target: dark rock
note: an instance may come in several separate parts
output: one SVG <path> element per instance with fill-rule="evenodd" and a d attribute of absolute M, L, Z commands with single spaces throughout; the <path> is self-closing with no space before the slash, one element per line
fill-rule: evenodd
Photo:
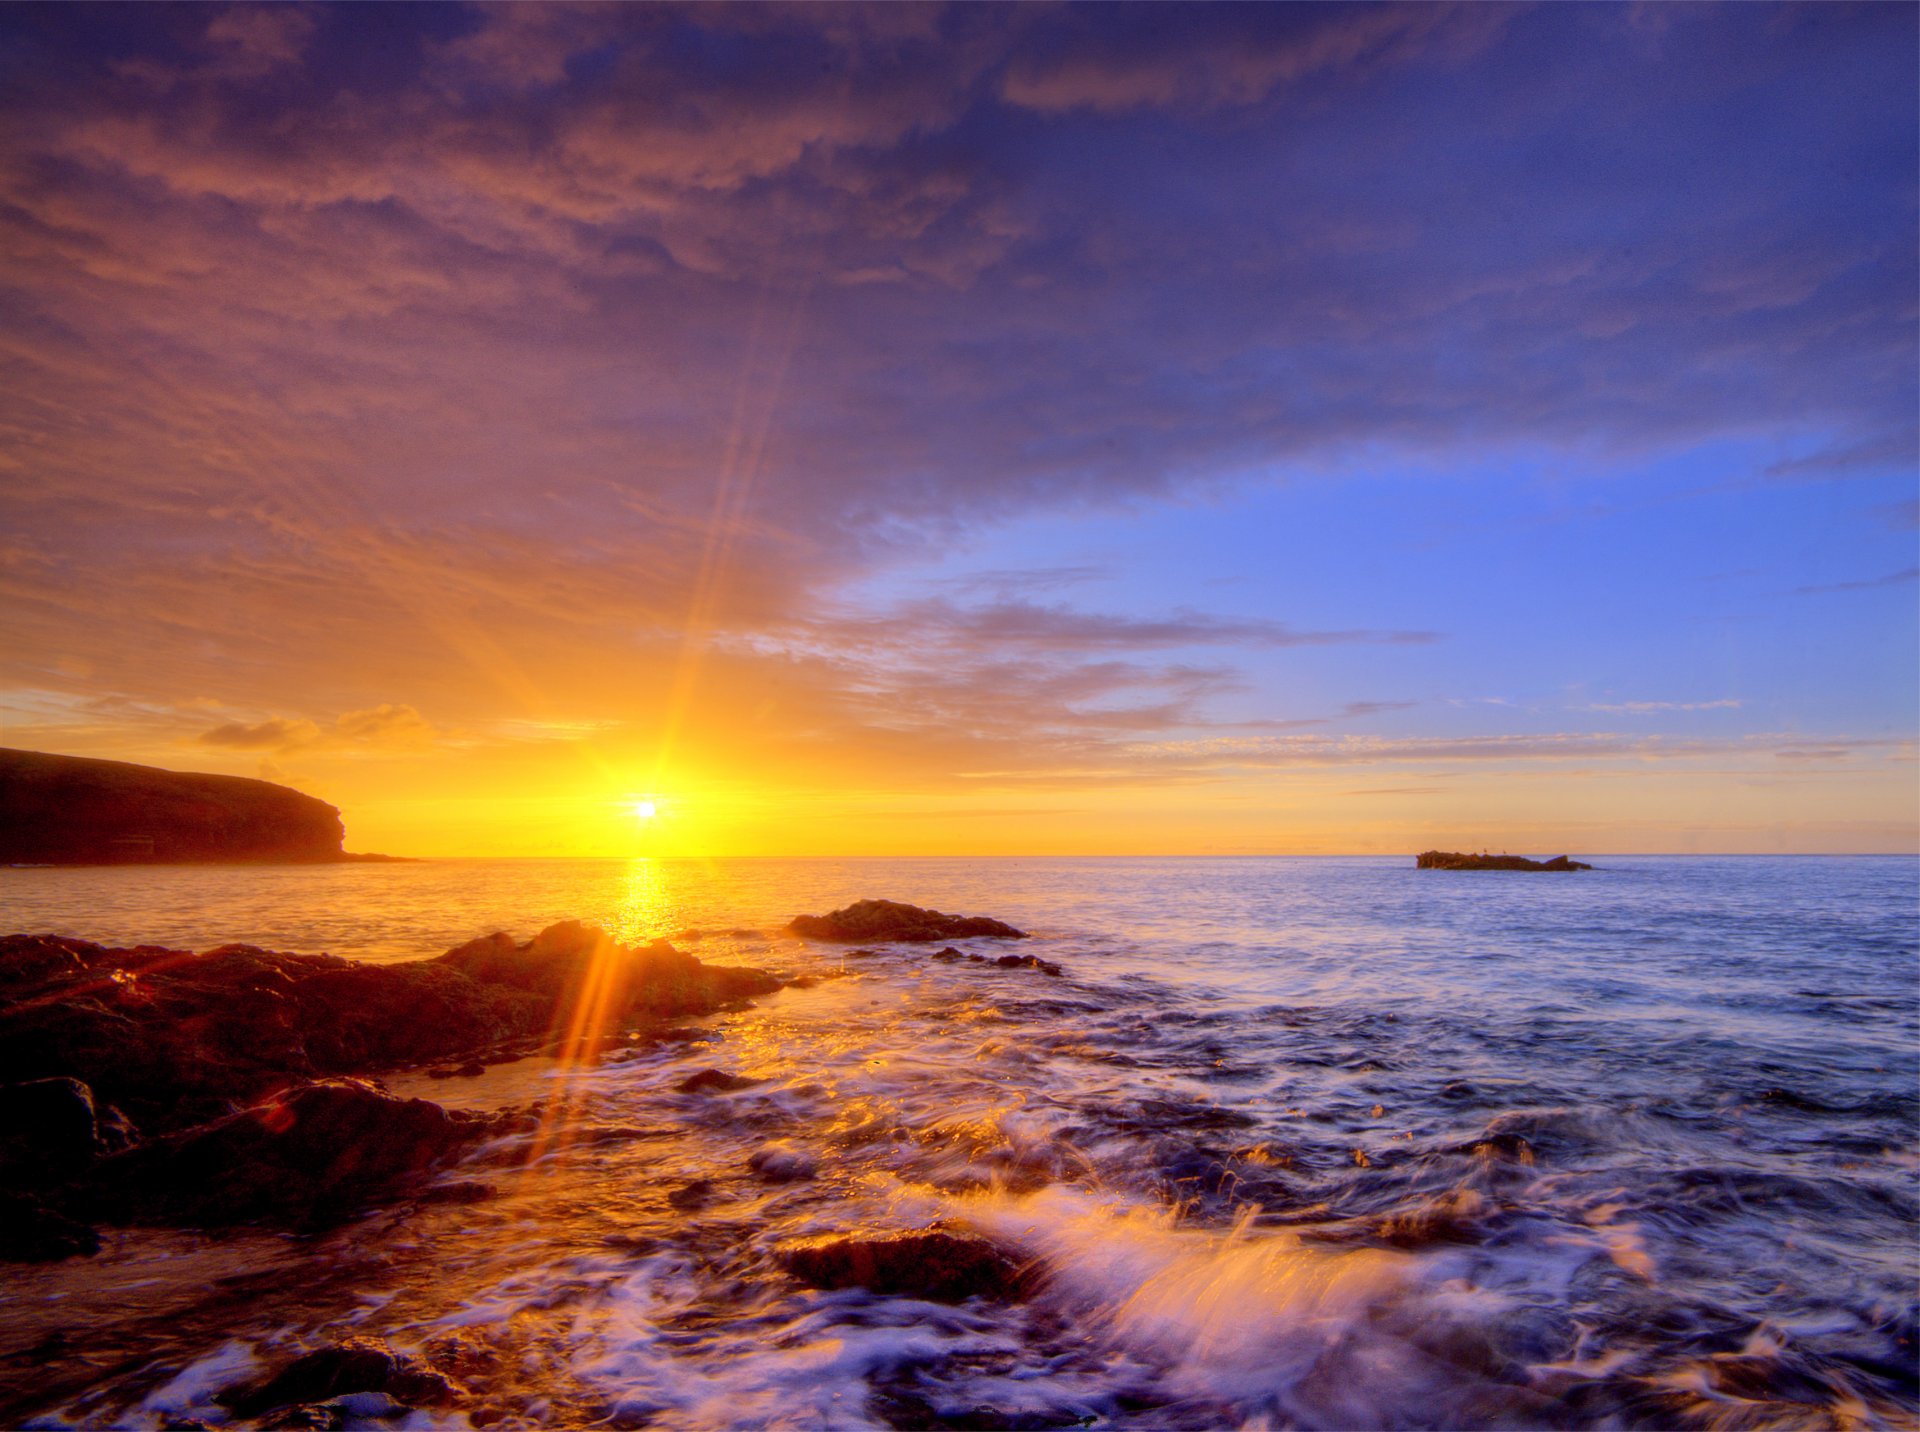
<path fill-rule="evenodd" d="M 231 945 L 200 955 L 154 948 L 112 949 L 53 935 L 0 937 L 0 1083 L 67 1077 L 90 1085 L 97 1103 L 122 1108 L 150 1133 L 177 1131 L 313 1078 L 431 1064 L 449 1077 L 477 1067 L 476 1051 L 520 1052 L 555 1028 L 570 1028 L 591 990 L 596 1040 L 615 1038 L 625 1027 L 721 1009 L 780 987 L 777 978 L 761 970 L 707 966 L 662 944 L 631 951 L 571 923 L 519 945 L 504 935 L 473 942 L 437 959 L 380 966 Z"/>
<path fill-rule="evenodd" d="M 730 1074 L 720 1070 L 709 1068 L 698 1072 L 683 1079 L 675 1086 L 678 1091 L 684 1093 L 707 1092 L 733 1092 L 756 1086 L 766 1081 Z"/>
<path fill-rule="evenodd" d="M 661 940 L 642 947 L 622 947 L 597 928 L 563 921 L 520 946 L 499 934 L 458 947 L 432 963 L 458 972 L 479 983 L 519 989 L 539 996 L 553 1027 L 570 1028 L 578 1001 L 590 991 L 595 1007 L 607 1020 L 662 1019 L 710 1012 L 780 988 L 780 980 L 762 970 L 738 967 L 708 966 Z"/>
<path fill-rule="evenodd" d="M 1570 860 L 1565 854 L 1546 861 L 1537 861 L 1522 857 L 1503 855 L 1498 856 L 1431 850 L 1416 856 L 1417 868 L 1453 870 L 1558 871 L 1580 871 L 1593 869 L 1592 865 Z"/>
<path fill-rule="evenodd" d="M 1062 976 L 1062 968 L 1058 964 L 1030 955 L 1003 955 L 992 962 L 1000 968 L 1028 968 L 1037 969 L 1047 976 L 1057 978 Z"/>
<path fill-rule="evenodd" d="M 792 933 L 811 939 L 841 943 L 859 943 L 869 941 L 926 942 L 974 937 L 1022 939 L 1026 934 L 1001 921 L 985 917 L 961 917 L 887 900 L 864 900 L 822 916 L 798 915 L 787 926 Z"/>
<path fill-rule="evenodd" d="M 691 1182 L 668 1193 L 667 1201 L 670 1206 L 680 1211 L 692 1211 L 703 1207 L 712 1200 L 717 1191 L 717 1184 L 712 1180 L 703 1178 Z"/>
<path fill-rule="evenodd" d="M 87 1085 L 73 1078 L 49 1078 L 0 1086 L 0 1176 L 31 1184 L 60 1182 L 83 1168 L 101 1149 L 101 1134 L 92 1095 Z"/>
<path fill-rule="evenodd" d="M 279 1408 L 303 1406 L 362 1392 L 382 1392 L 402 1403 L 431 1405 L 448 1401 L 456 1391 L 445 1377 L 393 1352 L 383 1342 L 354 1338 L 300 1356 L 264 1383 L 227 1389 L 215 1398 L 241 1418 L 255 1418 Z"/>
<path fill-rule="evenodd" d="M 373 1202 L 415 1190 L 442 1159 L 492 1131 L 489 1120 L 448 1110 L 425 1100 L 399 1100 L 355 1079 L 313 1083 L 206 1125 L 150 1141 L 99 1162 L 83 1188 L 84 1204 L 104 1216 L 128 1222 L 214 1226 L 262 1220 L 310 1225 L 334 1222 Z"/>
<path fill-rule="evenodd" d="M 47 1206 L 35 1198 L 21 1194 L 0 1192 L 0 1261 L 25 1262 L 50 1262 L 76 1256 L 91 1256 L 99 1251 L 101 1241 L 94 1229 Z"/>
<path fill-rule="evenodd" d="M 961 952 L 951 945 L 935 953 L 931 958 L 941 962 L 958 962 L 964 958 Z"/>
<path fill-rule="evenodd" d="M 285 862 L 342 860 L 343 827 L 335 807 L 283 786 L 241 777 L 176 772 L 126 763 L 0 748 L 0 861 L 30 863 Z"/>
<path fill-rule="evenodd" d="M 1001 1249 L 984 1239 L 935 1229 L 889 1235 L 824 1237 L 787 1245 L 778 1254 L 784 1266 L 800 1280 L 824 1289 L 862 1287 L 878 1293 L 910 1296 L 944 1302 L 959 1302 L 971 1297 L 1006 1298 L 1016 1295 L 1021 1283 L 1019 1265 Z"/>

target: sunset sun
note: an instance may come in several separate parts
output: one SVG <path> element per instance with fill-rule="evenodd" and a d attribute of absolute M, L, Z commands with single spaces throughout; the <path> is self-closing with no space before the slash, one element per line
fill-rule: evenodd
<path fill-rule="evenodd" d="M 634 802 L 631 807 L 631 812 L 636 819 L 643 821 L 648 821 L 654 819 L 658 813 L 656 802 L 650 799 L 641 799 Z"/>

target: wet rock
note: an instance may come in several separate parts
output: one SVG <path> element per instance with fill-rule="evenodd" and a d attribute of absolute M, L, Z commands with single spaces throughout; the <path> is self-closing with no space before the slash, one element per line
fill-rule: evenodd
<path fill-rule="evenodd" d="M 1001 921 L 985 917 L 962 917 L 899 902 L 883 900 L 863 900 L 821 916 L 799 915 L 789 922 L 788 930 L 805 938 L 838 943 L 860 943 L 869 941 L 928 942 L 977 937 L 1024 939 L 1025 933 Z"/>
<path fill-rule="evenodd" d="M 633 947 L 621 946 L 597 928 L 570 921 L 551 926 L 522 946 L 499 934 L 458 947 L 431 963 L 454 970 L 479 983 L 522 990 L 538 996 L 551 1028 L 570 1025 L 579 1003 L 590 988 L 595 1009 L 612 1021 L 653 1020 L 711 1012 L 778 989 L 781 981 L 765 971 L 742 967 L 707 966 L 664 941 Z"/>
<path fill-rule="evenodd" d="M 1055 963 L 1028 954 L 1022 955 L 1002 955 L 992 962 L 1000 968 L 1029 968 L 1036 969 L 1048 976 L 1058 978 L 1063 974 L 1062 967 Z"/>
<path fill-rule="evenodd" d="M 304 1354 L 263 1383 L 226 1389 L 215 1398 L 238 1416 L 253 1419 L 276 1409 L 324 1403 L 356 1394 L 381 1393 L 398 1402 L 413 1405 L 432 1405 L 447 1402 L 456 1390 L 444 1376 L 395 1353 L 383 1343 L 371 1339 L 353 1338 Z"/>
<path fill-rule="evenodd" d="M 450 1154 L 492 1131 L 490 1120 L 451 1111 L 424 1100 L 401 1100 L 354 1079 L 310 1084 L 204 1126 L 159 1138 L 98 1162 L 83 1191 L 84 1205 L 107 1217 L 130 1222 L 215 1226 L 262 1220 L 307 1225 L 334 1222 L 368 1204 L 418 1189 L 429 1172 Z"/>
<path fill-rule="evenodd" d="M 670 1206 L 680 1211 L 694 1211 L 707 1205 L 716 1196 L 718 1185 L 712 1180 L 703 1178 L 691 1182 L 668 1193 L 667 1201 Z"/>
<path fill-rule="evenodd" d="M 762 1180 L 772 1183 L 794 1182 L 813 1178 L 816 1171 L 815 1161 L 808 1153 L 785 1141 L 776 1141 L 759 1147 L 749 1158 L 748 1167 Z"/>
<path fill-rule="evenodd" d="M 687 1077 L 677 1083 L 675 1087 L 681 1093 L 714 1092 L 733 1092 L 761 1085 L 764 1080 L 731 1074 L 712 1068 L 707 1068 Z"/>
<path fill-rule="evenodd" d="M 930 957 L 937 961 L 950 963 L 959 961 L 964 958 L 961 952 L 952 946 L 947 946 Z"/>
<path fill-rule="evenodd" d="M 49 1078 L 0 1086 L 0 1173 L 18 1182 L 32 1184 L 59 1182 L 83 1168 L 101 1148 L 100 1129 L 90 1088 L 73 1078 Z"/>
<path fill-rule="evenodd" d="M 94 1229 L 46 1205 L 34 1197 L 16 1193 L 0 1193 L 0 1261 L 21 1262 L 53 1262 L 76 1256 L 92 1256 L 100 1250 L 100 1239 Z"/>
<path fill-rule="evenodd" d="M 1416 864 L 1419 869 L 1526 871 L 1585 871 L 1594 869 L 1590 864 L 1570 860 L 1565 854 L 1545 861 L 1506 855 L 1499 856 L 1432 850 L 1417 855 Z"/>
<path fill-rule="evenodd" d="M 985 1239 L 936 1229 L 877 1236 L 825 1237 L 788 1245 L 779 1254 L 783 1266 L 803 1281 L 824 1289 L 859 1287 L 884 1294 L 909 1296 L 944 1302 L 959 1302 L 971 1297 L 1006 1298 L 1016 1295 L 1021 1283 L 1019 1265 L 1004 1251 Z"/>
<path fill-rule="evenodd" d="M 568 1028 L 591 987 L 600 1039 L 671 1016 L 708 1013 L 780 987 L 777 978 L 761 970 L 709 967 L 662 944 L 627 950 L 587 927 L 568 922 L 520 945 L 503 935 L 469 943 L 437 959 L 382 966 L 233 945 L 197 954 L 146 947 L 118 950 L 52 935 L 0 937 L 0 1085 L 64 1077 L 86 1083 L 98 1105 L 124 1109 L 149 1133 L 175 1132 L 314 1078 L 428 1064 L 451 1077 L 480 1069 L 477 1051 L 521 1054 L 555 1028 Z"/>

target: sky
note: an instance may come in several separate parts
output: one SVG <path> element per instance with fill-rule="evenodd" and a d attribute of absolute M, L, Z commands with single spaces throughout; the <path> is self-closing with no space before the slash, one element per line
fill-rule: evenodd
<path fill-rule="evenodd" d="M 1920 846 L 1916 629 L 1917 9 L 1911 5 L 5 6 L 0 16 L 0 744 L 281 780 L 338 804 L 353 848 L 412 855 L 1257 854 L 1420 851 L 1912 851 Z"/>

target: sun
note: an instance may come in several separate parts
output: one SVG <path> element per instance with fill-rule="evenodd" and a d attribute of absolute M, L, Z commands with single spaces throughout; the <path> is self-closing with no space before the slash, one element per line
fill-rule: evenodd
<path fill-rule="evenodd" d="M 632 813 L 636 818 L 644 821 L 653 819 L 657 814 L 657 803 L 650 799 L 642 799 L 633 803 L 631 809 Z"/>

